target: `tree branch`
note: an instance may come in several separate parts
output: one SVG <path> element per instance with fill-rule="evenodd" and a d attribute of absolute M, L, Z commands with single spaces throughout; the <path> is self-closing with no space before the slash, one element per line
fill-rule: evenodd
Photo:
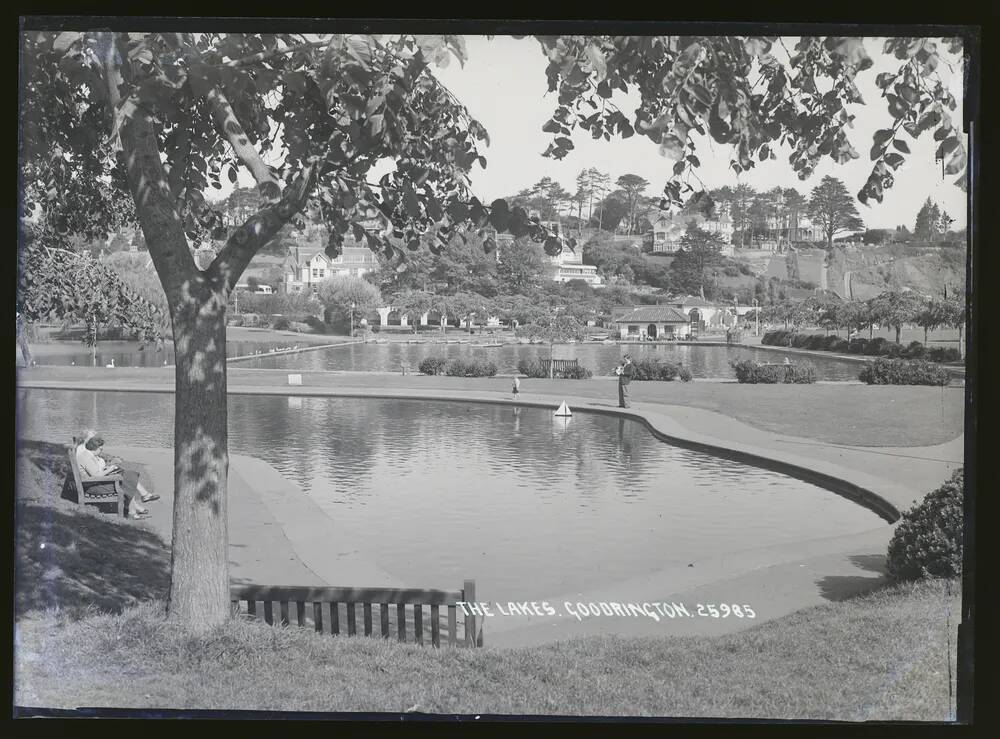
<path fill-rule="evenodd" d="M 303 209 L 318 179 L 321 166 L 321 157 L 313 157 L 307 166 L 293 183 L 286 187 L 279 201 L 267 204 L 231 235 L 226 244 L 206 270 L 216 280 L 221 280 L 226 293 L 232 290 L 245 269 L 259 249 L 272 239 L 292 217 Z"/>
<path fill-rule="evenodd" d="M 260 193 L 267 201 L 275 202 L 280 196 L 280 187 L 276 178 L 249 140 L 234 112 L 231 105 L 217 84 L 208 90 L 204 97 L 209 106 L 211 114 L 219 132 L 229 142 L 239 159 L 249 170 L 257 183 Z M 190 67 L 204 64 L 199 51 L 189 39 L 181 37 L 185 59 Z"/>

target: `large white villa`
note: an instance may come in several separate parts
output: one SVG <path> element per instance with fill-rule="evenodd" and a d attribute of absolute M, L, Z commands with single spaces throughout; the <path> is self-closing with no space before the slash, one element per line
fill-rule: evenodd
<path fill-rule="evenodd" d="M 377 269 L 379 264 L 377 255 L 366 246 L 344 246 L 340 255 L 332 259 L 321 250 L 299 261 L 292 256 L 285 263 L 285 290 L 290 293 L 296 293 L 306 289 L 316 291 L 318 283 L 332 276 L 345 275 L 360 277 Z"/>

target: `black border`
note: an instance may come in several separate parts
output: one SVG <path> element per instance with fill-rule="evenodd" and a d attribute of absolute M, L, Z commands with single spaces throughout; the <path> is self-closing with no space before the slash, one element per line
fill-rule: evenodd
<path fill-rule="evenodd" d="M 365 17 L 317 18 L 315 13 L 300 13 L 281 5 L 282 16 L 246 17 L 247 5 L 214 8 L 235 10 L 242 15 L 189 17 L 105 15 L 114 3 L 49 3 L 33 3 L 18 20 L 19 29 L 105 28 L 147 30 L 208 27 L 257 32 L 272 30 L 276 21 L 289 30 L 310 31 L 387 32 L 391 31 L 514 34 L 549 33 L 605 33 L 638 34 L 667 31 L 676 35 L 696 33 L 845 34 L 871 36 L 950 35 L 966 37 L 968 77 L 964 106 L 966 130 L 970 121 L 976 125 L 970 140 L 967 288 L 969 307 L 966 395 L 966 561 L 963 582 L 963 618 L 970 622 L 979 606 L 979 621 L 992 624 L 982 616 L 988 601 L 983 578 L 975 582 L 976 561 L 985 562 L 977 528 L 986 524 L 985 503 L 974 491 L 992 492 L 983 469 L 976 466 L 980 448 L 990 462 L 990 449 L 977 411 L 990 388 L 980 386 L 980 368 L 989 345 L 982 330 L 991 328 L 993 312 L 985 313 L 983 276 L 985 265 L 994 259 L 983 236 L 980 204 L 982 197 L 981 161 L 988 130 L 982 125 L 980 76 L 985 56 L 981 44 L 980 17 L 960 7 L 934 8 L 915 22 L 898 23 L 901 16 L 914 17 L 915 6 L 893 9 L 892 4 L 861 4 L 853 12 L 842 3 L 834 7 L 812 8 L 803 3 L 770 3 L 760 9 L 743 6 L 727 17 L 751 16 L 764 21 L 750 22 L 679 20 L 694 13 L 701 19 L 712 15 L 711 9 L 696 5 L 666 8 L 676 22 L 621 19 L 636 8 L 615 7 L 616 20 L 545 18 L 543 8 L 531 7 L 532 19 L 499 20 L 496 15 L 514 9 L 506 5 L 487 8 L 461 7 L 458 14 L 465 18 L 413 19 Z M 89 709 L 66 711 L 18 707 L 13 714 L 20 717 L 62 718 L 71 717 L 136 718 L 241 719 L 331 720 L 346 728 L 362 727 L 364 721 L 404 723 L 407 732 L 439 722 L 460 727 L 541 727 L 552 729 L 575 723 L 577 731 L 601 722 L 613 722 L 614 730 L 643 728 L 647 724 L 686 725 L 685 734 L 729 729 L 737 725 L 772 732 L 809 727 L 810 733 L 832 730 L 841 733 L 877 735 L 902 729 L 936 735 L 945 727 L 966 734 L 971 726 L 883 722 L 862 724 L 789 720 L 773 721 L 685 718 L 470 716 L 407 714 L 328 713 Z M 988 669 L 992 667 L 984 651 L 984 632 L 973 640 L 970 627 L 959 659 L 978 657 L 974 685 L 968 672 L 960 690 L 974 699 L 973 710 L 977 729 L 996 696 L 989 689 Z M 761 18 L 777 11 L 800 22 L 778 22 Z M 944 15 L 958 18 L 960 25 L 938 23 Z M 314 6 L 316 11 L 351 11 L 347 8 Z M 807 19 L 825 11 L 827 19 L 816 23 Z M 857 17 L 881 15 L 876 21 L 859 23 Z M 2 334 L 14 338 L 9 321 Z M 137 7 L 121 5 L 124 12 L 134 13 Z M 12 526 L 9 539 L 12 558 L 14 537 Z M 16 391 L 16 376 L 11 372 L 11 387 Z M 169 10 L 180 13 L 179 3 L 173 3 Z M 480 10 L 488 17 L 472 18 Z M 9 580 L 13 594 L 13 566 Z"/>

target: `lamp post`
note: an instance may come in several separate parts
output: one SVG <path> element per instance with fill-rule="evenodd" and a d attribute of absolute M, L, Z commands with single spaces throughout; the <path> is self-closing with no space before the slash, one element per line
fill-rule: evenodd
<path fill-rule="evenodd" d="M 350 319 L 350 332 L 349 336 L 353 338 L 353 315 L 355 308 L 356 303 L 352 302 L 351 304 Z"/>
<path fill-rule="evenodd" d="M 755 298 L 753 302 L 755 317 L 755 336 L 759 336 L 759 301 Z"/>

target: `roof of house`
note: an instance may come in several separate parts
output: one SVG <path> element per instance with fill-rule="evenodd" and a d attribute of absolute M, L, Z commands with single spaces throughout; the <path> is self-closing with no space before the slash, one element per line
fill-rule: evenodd
<path fill-rule="evenodd" d="M 676 304 L 681 304 L 685 306 L 698 307 L 719 307 L 715 304 L 698 296 L 680 296 L 672 299 L 672 302 Z"/>
<path fill-rule="evenodd" d="M 644 306 L 633 310 L 633 311 L 614 320 L 618 323 L 657 322 L 670 323 L 689 323 L 689 318 L 681 312 L 675 308 L 667 306 Z"/>

